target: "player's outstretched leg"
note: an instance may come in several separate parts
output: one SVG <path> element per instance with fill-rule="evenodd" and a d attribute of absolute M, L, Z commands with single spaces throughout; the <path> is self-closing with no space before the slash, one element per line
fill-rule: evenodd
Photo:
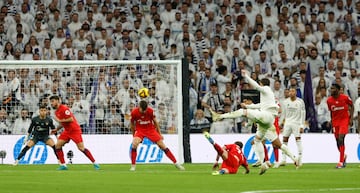
<path fill-rule="evenodd" d="M 56 153 L 58 158 L 60 162 L 60 166 L 59 166 L 58 170 L 66 170 L 68 169 L 65 163 L 64 154 L 62 148 L 58 149 L 56 149 Z"/>
<path fill-rule="evenodd" d="M 137 150 L 136 148 L 132 148 L 131 151 L 131 166 L 130 171 L 135 171 L 136 169 L 136 164 Z"/>
<path fill-rule="evenodd" d="M 213 140 L 208 132 L 204 132 L 204 135 L 207 140 L 212 144 L 216 143 L 213 141 L 215 140 Z"/>
<path fill-rule="evenodd" d="M 22 158 L 31 147 L 30 147 L 26 145 L 21 151 L 14 163 L 13 165 L 15 166 L 18 165 L 19 160 Z"/>
<path fill-rule="evenodd" d="M 164 150 L 163 148 L 163 150 L 168 158 L 173 162 L 175 167 L 180 170 L 183 171 L 186 169 L 179 163 L 177 161 L 175 157 L 170 149 L 166 147 Z"/>
<path fill-rule="evenodd" d="M 95 170 L 99 170 L 100 169 L 100 165 L 97 163 L 96 162 L 93 156 L 90 151 L 86 148 L 85 147 L 83 151 L 82 151 L 88 158 L 93 164 L 93 166 Z"/>
<path fill-rule="evenodd" d="M 282 151 L 283 152 L 289 157 L 293 160 L 296 167 L 297 170 L 300 166 L 299 162 L 299 158 L 295 157 L 292 153 L 287 146 L 288 145 L 282 144 L 280 148 Z"/>
<path fill-rule="evenodd" d="M 218 155 L 222 156 L 224 152 L 224 151 L 221 147 L 221 146 L 216 143 L 215 142 L 211 137 L 209 133 L 208 132 L 204 132 L 204 135 L 207 140 L 213 145 L 218 154 Z"/>
<path fill-rule="evenodd" d="M 218 121 L 224 119 L 238 118 L 242 116 L 246 115 L 246 111 L 243 110 L 245 109 L 240 109 L 232 112 L 221 114 L 219 114 L 211 110 L 210 110 L 212 117 L 213 121 Z"/>
<path fill-rule="evenodd" d="M 223 118 L 220 118 L 220 114 L 217 113 L 211 109 L 209 109 L 210 112 L 212 116 L 212 120 L 216 122 L 217 121 L 219 121 Z"/>

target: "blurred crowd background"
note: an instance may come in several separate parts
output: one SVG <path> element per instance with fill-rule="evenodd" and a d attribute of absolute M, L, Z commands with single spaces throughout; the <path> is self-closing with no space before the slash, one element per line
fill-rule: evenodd
<path fill-rule="evenodd" d="M 37 114 L 37 108 L 40 103 L 48 104 L 48 96 L 55 94 L 60 95 L 65 103 L 71 107 L 83 128 L 83 133 L 114 134 L 128 133 L 128 114 L 138 101 L 137 90 L 143 87 L 150 88 L 150 103 L 157 111 L 163 133 L 176 133 L 176 109 L 173 104 L 176 76 L 170 74 L 171 68 L 167 66 L 151 65 L 135 65 L 92 67 L 81 67 L 63 68 L 51 67 L 51 60 L 174 60 L 183 59 L 189 63 L 190 80 L 191 84 L 189 88 L 191 131 L 195 133 L 207 128 L 213 133 L 249 133 L 254 131 L 253 125 L 248 125 L 246 119 L 229 120 L 213 124 L 208 109 L 211 108 L 218 112 L 227 112 L 238 109 L 242 100 L 241 91 L 252 89 L 242 79 L 240 72 L 243 68 L 250 72 L 253 79 L 269 78 L 277 100 L 281 106 L 282 101 L 288 97 L 288 87 L 296 87 L 298 96 L 304 99 L 304 88 L 307 71 L 311 70 L 313 97 L 317 120 L 317 126 L 308 132 L 331 132 L 330 117 L 326 104 L 330 85 L 335 82 L 342 86 L 342 92 L 348 95 L 355 102 L 359 97 L 360 33 L 360 2 L 349 0 L 252 0 L 248 1 L 238 0 L 103 0 L 2 0 L 0 4 L 0 60 L 49 60 L 49 68 L 24 68 L 12 70 L 0 67 L 0 97 L 3 103 L 0 113 L 0 134 L 25 134 L 31 118 Z"/>

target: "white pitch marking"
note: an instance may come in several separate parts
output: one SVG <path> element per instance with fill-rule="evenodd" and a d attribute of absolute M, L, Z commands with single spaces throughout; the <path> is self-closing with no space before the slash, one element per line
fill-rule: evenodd
<path fill-rule="evenodd" d="M 334 191 L 351 191 L 360 190 L 360 188 L 328 188 L 324 189 L 288 189 L 270 190 L 264 190 L 248 191 L 240 192 L 243 193 L 264 193 L 281 192 L 317 192 Z"/>

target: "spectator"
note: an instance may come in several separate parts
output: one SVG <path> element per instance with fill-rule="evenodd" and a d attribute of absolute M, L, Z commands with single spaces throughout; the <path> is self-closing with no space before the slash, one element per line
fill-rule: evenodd
<path fill-rule="evenodd" d="M 88 126 L 90 114 L 90 106 L 89 102 L 82 97 L 82 94 L 80 89 L 78 87 L 75 91 L 75 95 L 73 103 L 71 109 L 73 113 L 81 128 L 82 132 L 82 133 L 86 134 L 89 133 Z"/>
<path fill-rule="evenodd" d="M 318 124 L 318 130 L 328 133 L 332 132 L 331 124 L 330 119 L 331 121 L 330 115 L 330 111 L 328 111 L 327 105 L 325 101 L 322 97 L 322 96 L 318 94 L 316 95 L 315 96 L 315 106 L 316 116 Z"/>
<path fill-rule="evenodd" d="M 11 129 L 10 127 L 11 123 L 9 119 L 8 120 L 8 115 L 6 109 L 4 108 L 0 108 L 0 134 L 6 135 L 7 134 L 11 134 Z"/>
<path fill-rule="evenodd" d="M 205 94 L 201 101 L 202 107 L 206 108 L 205 109 L 205 117 L 210 121 L 208 122 L 212 122 L 211 114 L 210 113 L 209 109 L 213 109 L 212 110 L 217 112 L 223 110 L 223 104 L 224 96 L 219 93 L 217 83 L 213 83 L 210 83 L 210 91 Z"/>
<path fill-rule="evenodd" d="M 110 106 L 110 111 L 107 112 L 105 116 L 105 126 L 111 135 L 112 134 L 128 134 L 131 132 L 125 127 L 124 126 L 124 113 L 120 110 L 118 105 L 116 103 L 112 103 Z"/>
<path fill-rule="evenodd" d="M 23 135 L 27 134 L 27 131 L 30 125 L 31 121 L 29 114 L 29 111 L 26 109 L 22 109 L 20 112 L 20 116 L 17 118 L 16 118 L 14 123 L 12 127 L 12 134 Z"/>

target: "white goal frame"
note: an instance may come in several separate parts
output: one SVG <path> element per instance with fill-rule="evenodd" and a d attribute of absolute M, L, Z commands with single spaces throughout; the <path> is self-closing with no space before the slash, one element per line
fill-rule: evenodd
<path fill-rule="evenodd" d="M 122 65 L 133 64 L 137 65 L 158 64 L 163 65 L 170 64 L 176 66 L 176 74 L 177 78 L 176 82 L 177 98 L 177 123 L 178 147 L 177 158 L 179 163 L 184 163 L 183 133 L 183 108 L 182 77 L 182 60 L 110 60 L 96 60 L 92 61 L 88 60 L 84 61 L 76 60 L 50 60 L 31 60 L 27 61 L 21 60 L 10 60 L 12 61 L 3 60 L 0 64 L 0 70 L 8 69 L 31 68 L 43 68 L 55 66 L 72 67 L 104 66 L 115 65 Z M 172 134 L 166 134 L 169 135 L 174 135 Z"/>

